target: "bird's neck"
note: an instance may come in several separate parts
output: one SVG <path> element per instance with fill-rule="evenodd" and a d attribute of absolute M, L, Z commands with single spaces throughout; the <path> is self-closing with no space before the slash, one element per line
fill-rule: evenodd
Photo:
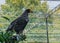
<path fill-rule="evenodd" d="M 25 17 L 26 15 L 28 18 L 28 12 L 26 11 L 21 15 Z"/>

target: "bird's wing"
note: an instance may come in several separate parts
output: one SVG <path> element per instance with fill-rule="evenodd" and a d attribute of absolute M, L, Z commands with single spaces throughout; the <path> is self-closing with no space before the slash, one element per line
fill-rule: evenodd
<path fill-rule="evenodd" d="M 22 18 L 18 18 L 18 21 L 17 19 L 16 24 L 22 24 L 28 22 L 28 19 L 21 17 Z"/>
<path fill-rule="evenodd" d="M 14 26 L 16 23 L 16 21 L 15 21 L 11 22 L 11 23 L 8 28 L 7 31 L 12 30 Z"/>
<path fill-rule="evenodd" d="M 9 24 L 11 25 L 9 25 L 8 29 L 12 29 L 17 23 L 18 22 L 18 18 L 16 19 Z"/>

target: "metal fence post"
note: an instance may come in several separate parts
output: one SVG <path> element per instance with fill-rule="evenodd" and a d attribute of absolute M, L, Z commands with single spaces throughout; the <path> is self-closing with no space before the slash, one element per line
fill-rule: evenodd
<path fill-rule="evenodd" d="M 48 17 L 46 17 L 46 30 L 47 34 L 46 32 L 47 36 L 47 43 L 49 43 L 49 39 L 48 32 L 48 19 L 47 21 Z"/>

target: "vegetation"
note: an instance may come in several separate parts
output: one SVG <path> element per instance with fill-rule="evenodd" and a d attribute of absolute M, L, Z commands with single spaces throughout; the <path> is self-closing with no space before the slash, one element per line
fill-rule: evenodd
<path fill-rule="evenodd" d="M 16 42 L 21 42 L 21 43 L 28 43 L 28 42 L 31 43 L 32 41 L 33 43 L 45 43 L 46 42 L 46 26 L 45 26 L 45 15 L 48 11 L 50 11 L 49 7 L 48 5 L 47 2 L 43 2 L 42 4 L 40 0 L 6 0 L 6 3 L 4 5 L 1 5 L 1 11 L 0 11 L 0 15 L 1 17 L 0 17 L 0 42 L 2 42 L 2 43 L 6 41 L 11 41 L 10 38 L 13 34 L 6 33 L 6 31 L 5 31 L 11 22 L 22 14 L 24 10 L 28 8 L 32 10 L 35 12 L 32 14 L 29 15 L 29 19 L 30 19 L 29 23 L 27 25 L 26 27 L 25 30 L 29 30 L 29 31 L 26 32 L 25 34 L 26 34 L 26 36 L 27 38 L 26 38 L 26 41 L 22 41 L 21 40 Z M 59 34 L 60 34 L 60 32 L 58 30 L 59 30 L 60 27 L 59 27 L 60 25 L 55 25 L 55 23 L 57 24 L 59 22 L 60 23 L 59 21 L 56 21 L 57 20 L 60 18 L 56 19 L 53 17 L 53 19 L 51 17 L 48 19 L 48 22 L 49 22 L 49 39 L 51 43 L 60 43 L 59 41 L 60 39 L 59 39 Z M 3 17 L 7 17 L 9 20 L 4 19 Z M 57 13 L 56 14 L 60 11 L 57 10 Z M 58 31 L 57 33 L 56 31 Z M 58 16 L 55 16 L 58 17 Z M 53 20 L 53 21 L 52 21 Z M 54 21 L 55 21 L 55 22 Z M 54 24 L 54 25 L 53 24 Z M 30 30 L 29 29 L 30 29 Z M 58 39 L 59 39 L 59 40 Z M 57 41 L 56 41 L 57 40 Z M 15 42 L 15 41 L 14 41 Z M 56 41 L 56 42 L 55 41 Z"/>

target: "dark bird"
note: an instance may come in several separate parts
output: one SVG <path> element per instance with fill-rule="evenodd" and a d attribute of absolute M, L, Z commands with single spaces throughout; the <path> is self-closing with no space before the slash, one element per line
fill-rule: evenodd
<path fill-rule="evenodd" d="M 12 21 L 7 30 L 7 32 L 10 31 L 14 30 L 16 33 L 16 34 L 20 34 L 24 32 L 23 31 L 27 24 L 29 20 L 29 16 L 28 18 L 29 13 L 32 13 L 31 9 L 26 9 L 22 15 L 13 21 Z"/>

